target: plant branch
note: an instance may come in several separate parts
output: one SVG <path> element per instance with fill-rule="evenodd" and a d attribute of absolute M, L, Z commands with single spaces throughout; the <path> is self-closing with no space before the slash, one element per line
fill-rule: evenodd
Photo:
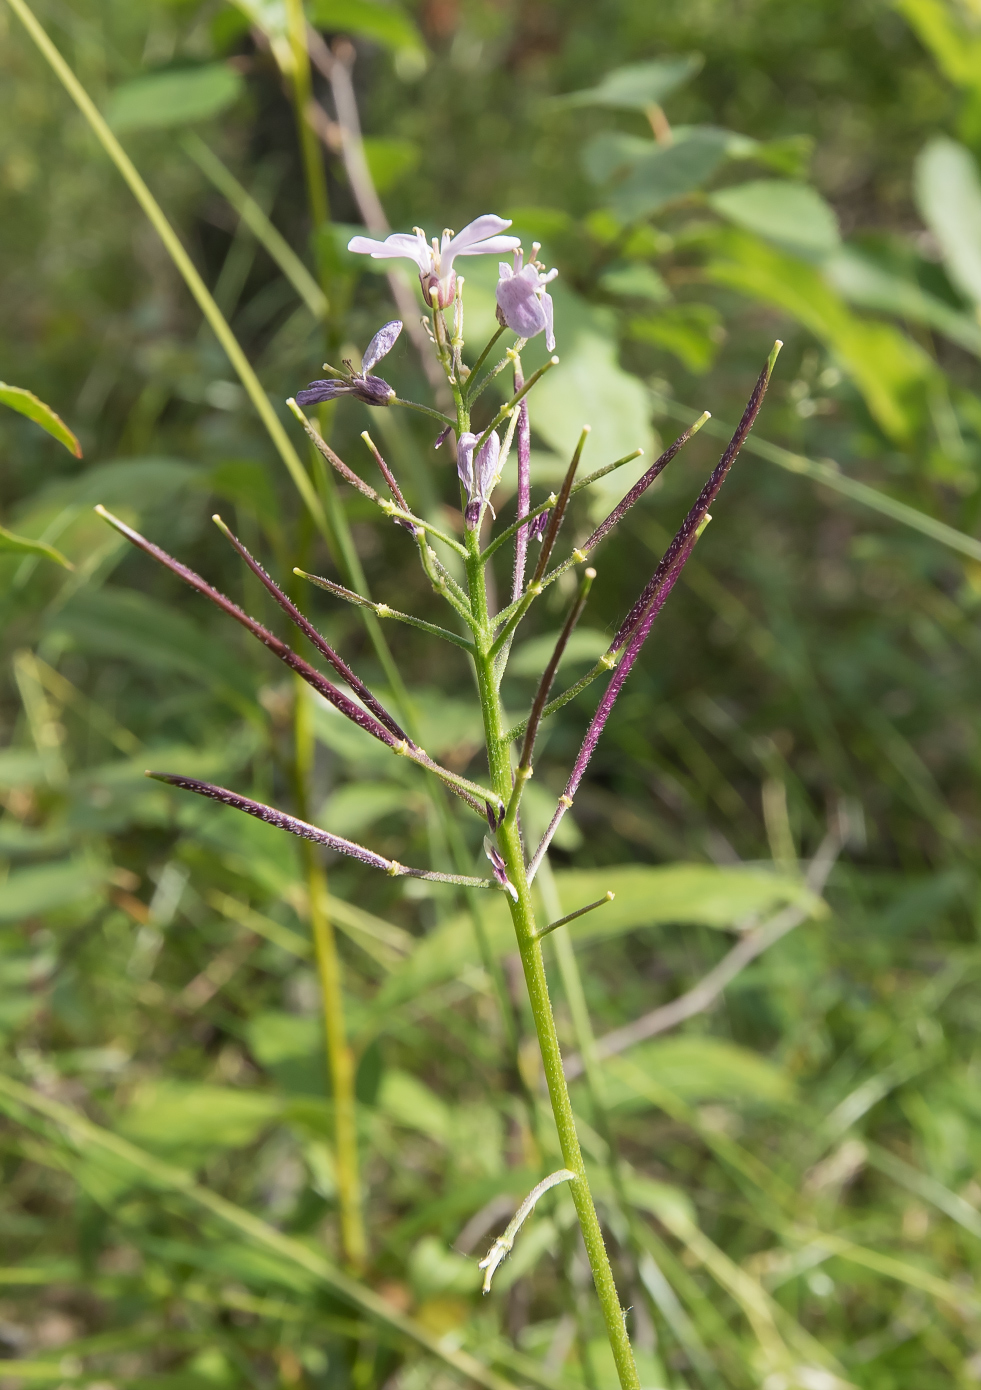
<path fill-rule="evenodd" d="M 293 573 L 344 600 L 357 606 L 369 609 L 380 619 L 391 618 L 448 641 L 468 652 L 472 652 L 473 644 L 469 640 L 442 627 L 394 609 L 384 603 L 367 599 L 351 590 L 328 579 L 311 574 L 295 567 Z"/>
<path fill-rule="evenodd" d="M 319 828 L 289 814 L 214 784 L 177 774 L 149 771 L 145 774 L 152 779 L 204 796 L 241 811 L 280 829 L 354 859 L 367 866 L 379 869 L 393 877 L 409 877 L 473 888 L 501 890 L 496 880 L 444 873 L 411 867 L 386 858 L 365 847 Z"/>

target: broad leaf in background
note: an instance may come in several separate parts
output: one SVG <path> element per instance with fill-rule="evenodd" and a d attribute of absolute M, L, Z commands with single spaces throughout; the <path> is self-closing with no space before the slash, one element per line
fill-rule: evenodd
<path fill-rule="evenodd" d="M 981 90 L 981 35 L 954 19 L 956 11 L 942 0 L 894 0 L 896 8 L 902 13 L 923 43 L 931 52 L 946 77 L 957 86 L 976 91 Z"/>
<path fill-rule="evenodd" d="M 826 912 L 821 900 L 808 892 L 799 878 L 778 874 L 766 868 L 724 868 L 703 864 L 675 864 L 662 866 L 618 865 L 604 869 L 556 871 L 556 887 L 565 912 L 601 897 L 610 889 L 617 895 L 612 902 L 570 924 L 570 933 L 578 945 L 615 937 L 639 928 L 666 925 L 699 925 L 727 931 L 789 902 L 801 902 L 813 916 Z M 378 1013 L 458 974 L 467 966 L 478 964 L 479 957 L 470 918 L 454 916 L 424 938 L 406 964 L 384 983 L 374 1007 Z M 495 901 L 483 910 L 485 928 L 492 951 L 500 957 L 516 950 L 513 929 L 505 904 Z"/>
<path fill-rule="evenodd" d="M 77 438 L 56 413 L 29 390 L 0 382 L 0 403 L 31 420 L 59 441 L 77 458 L 82 458 L 82 450 Z"/>
<path fill-rule="evenodd" d="M 595 106 L 624 110 L 647 112 L 652 106 L 659 105 L 674 91 L 692 78 L 702 67 L 703 60 L 700 54 L 688 54 L 673 58 L 627 65 L 608 72 L 596 87 L 568 94 L 558 99 L 562 104 L 572 106 Z"/>
<path fill-rule="evenodd" d="M 745 230 L 756 233 L 784 250 L 809 260 L 820 261 L 836 251 L 840 243 L 837 219 L 833 210 L 814 189 L 805 184 L 782 180 L 753 180 L 708 194 L 708 201 L 713 210 Z"/>
<path fill-rule="evenodd" d="M 731 133 L 713 126 L 677 128 L 672 145 L 651 145 L 647 153 L 633 161 L 629 172 L 613 190 L 608 205 L 616 216 L 627 223 L 638 220 L 697 190 L 711 178 L 729 155 Z"/>
<path fill-rule="evenodd" d="M 425 47 L 419 31 L 409 16 L 398 4 L 380 3 L 376 0 L 313 0 L 307 9 L 311 24 L 328 31 L 354 34 L 373 41 L 395 51 L 411 51 L 421 56 L 425 55 Z"/>
<path fill-rule="evenodd" d="M 981 306 L 981 183 L 974 158 L 964 146 L 950 139 L 941 137 L 929 142 L 916 161 L 914 187 L 919 212 L 941 247 L 945 266 L 952 281 L 973 304 Z"/>
<path fill-rule="evenodd" d="M 650 343 L 671 353 L 692 373 L 703 373 L 711 367 L 726 336 L 722 315 L 713 305 L 687 302 L 665 306 L 652 314 L 630 318 L 627 324 L 628 336 L 638 341 Z"/>
<path fill-rule="evenodd" d="M 630 1049 L 629 1058 L 634 1065 L 650 1075 L 658 1083 L 686 1100 L 697 1101 L 716 1099 L 734 1102 L 781 1103 L 791 1101 L 794 1089 L 791 1080 L 782 1069 L 757 1053 L 725 1040 L 708 1036 L 684 1035 L 679 1037 L 649 1040 Z M 629 1084 L 628 1075 L 612 1067 L 605 1070 L 604 1094 L 609 1105 L 629 1109 L 646 1108 L 653 1102 Z"/>
<path fill-rule="evenodd" d="M 744 232 L 730 231 L 721 236 L 715 244 L 716 255 L 708 262 L 704 272 L 711 281 L 737 290 L 754 299 L 771 303 L 792 315 L 830 349 L 861 392 L 870 411 L 885 433 L 898 441 L 910 439 L 923 415 L 925 390 L 939 376 L 935 363 L 914 343 L 891 325 L 861 319 L 853 315 L 816 267 L 781 252 Z"/>
<path fill-rule="evenodd" d="M 838 252 L 822 265 L 822 272 L 830 284 L 848 301 L 861 307 L 888 313 L 904 320 L 922 324 L 938 332 L 967 351 L 981 358 L 981 327 L 975 319 L 959 311 L 943 300 L 927 292 L 911 274 L 907 276 L 883 265 L 862 249 L 844 244 Z"/>
<path fill-rule="evenodd" d="M 60 862 L 16 870 L 9 874 L 0 886 L 0 923 L 23 922 L 47 913 L 80 904 L 90 904 L 94 907 L 101 900 L 109 875 L 108 867 L 81 860 L 66 860 Z"/>
<path fill-rule="evenodd" d="M 213 63 L 193 68 L 160 71 L 137 78 L 114 89 L 106 108 L 106 120 L 118 132 L 166 128 L 209 119 L 222 113 L 236 102 L 244 90 L 243 78 L 234 69 L 223 63 Z"/>
<path fill-rule="evenodd" d="M 189 1162 L 199 1161 L 211 1150 L 242 1147 L 253 1142 L 282 1109 L 282 1102 L 274 1095 L 234 1088 L 164 1079 L 140 1087 L 116 1126 L 120 1134 L 152 1152 Z"/>

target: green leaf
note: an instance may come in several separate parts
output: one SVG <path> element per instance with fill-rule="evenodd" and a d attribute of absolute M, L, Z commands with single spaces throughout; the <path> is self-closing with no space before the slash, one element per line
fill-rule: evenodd
<path fill-rule="evenodd" d="M 586 142 L 581 151 L 580 160 L 584 173 L 595 184 L 604 184 L 632 167 L 640 160 L 659 148 L 653 140 L 620 131 L 607 131 L 599 133 Z"/>
<path fill-rule="evenodd" d="M 650 421 L 650 404 L 642 384 L 618 365 L 613 312 L 590 308 L 567 287 L 551 285 L 555 314 L 555 329 L 562 369 L 548 373 L 535 389 L 535 408 L 531 427 L 552 450 L 568 459 L 577 443 L 583 424 L 592 426 L 580 468 L 585 473 L 641 447 L 649 454 L 655 443 Z M 643 458 L 610 474 L 589 491 L 591 507 L 602 515 L 626 493 L 649 463 Z"/>
<path fill-rule="evenodd" d="M 314 0 L 308 9 L 311 22 L 319 28 L 331 31 L 357 34 L 394 50 L 413 50 L 422 53 L 425 49 L 421 35 L 413 22 L 400 7 L 387 3 L 375 3 L 371 0 Z"/>
<path fill-rule="evenodd" d="M 719 254 L 707 264 L 706 275 L 711 281 L 738 290 L 749 297 L 776 305 L 798 320 L 831 350 L 863 395 L 870 412 L 886 434 L 901 442 L 911 437 L 924 413 L 926 392 L 939 375 L 935 364 L 921 349 L 891 325 L 863 320 L 852 314 L 832 287 L 823 279 L 819 269 L 787 255 L 740 231 L 724 231 L 715 243 Z"/>
<path fill-rule="evenodd" d="M 597 106 L 615 109 L 645 111 L 653 105 L 659 105 L 675 90 L 690 80 L 701 69 L 703 62 L 701 55 L 693 53 L 673 58 L 627 65 L 608 72 L 596 87 L 568 94 L 558 99 L 565 106 Z"/>
<path fill-rule="evenodd" d="M 702 187 L 713 175 L 730 153 L 731 133 L 708 125 L 687 128 L 681 139 L 675 131 L 675 141 L 669 146 L 655 146 L 645 155 L 633 163 L 629 173 L 612 192 L 609 203 L 614 214 L 625 222 L 637 220 Z"/>
<path fill-rule="evenodd" d="M 962 145 L 943 136 L 930 142 L 917 158 L 914 174 L 914 190 L 919 212 L 941 246 L 945 266 L 952 281 L 975 305 L 981 305 L 981 184 L 973 155 Z"/>
<path fill-rule="evenodd" d="M 42 541 L 19 536 L 0 525 L 0 551 L 7 551 L 33 554 L 53 560 L 67 569 L 71 570 L 75 567 L 60 551 Z"/>
<path fill-rule="evenodd" d="M 422 157 L 421 147 L 413 142 L 406 140 L 376 137 L 364 137 L 363 144 L 367 164 L 378 194 L 383 194 L 417 169 Z"/>
<path fill-rule="evenodd" d="M 379 820 L 394 813 L 411 811 L 417 799 L 409 788 L 396 783 L 359 780 L 345 785 L 333 793 L 326 799 L 317 816 L 316 823 L 325 829 L 348 838 L 355 838 Z"/>
<path fill-rule="evenodd" d="M 974 355 L 981 357 L 981 326 L 970 316 L 957 310 L 943 300 L 925 291 L 913 276 L 901 274 L 884 266 L 858 248 L 846 245 L 821 267 L 825 278 L 848 301 L 861 307 L 889 313 L 901 319 L 927 325 Z"/>
<path fill-rule="evenodd" d="M 825 913 L 824 904 L 807 890 L 800 879 L 760 867 L 724 868 L 706 864 L 676 864 L 660 866 L 622 865 L 599 869 L 560 871 L 554 876 L 564 912 L 598 899 L 611 889 L 616 895 L 612 902 L 570 924 L 570 934 L 580 944 L 614 938 L 636 929 L 668 925 L 697 925 L 726 930 L 790 902 L 802 902 L 814 916 Z M 385 982 L 375 1000 L 376 1015 L 385 1014 L 393 1005 L 458 975 L 467 966 L 478 963 L 479 956 L 469 916 L 453 916 L 422 940 L 409 960 Z M 485 928 L 492 951 L 499 957 L 515 950 L 514 933 L 506 903 L 496 900 L 482 908 Z M 536 908 L 539 924 L 546 923 L 539 904 Z"/>
<path fill-rule="evenodd" d="M 168 128 L 208 119 L 221 113 L 236 101 L 244 89 L 243 78 L 226 63 L 212 63 L 193 68 L 161 71 L 137 78 L 114 89 L 110 96 L 105 113 L 108 123 L 118 132 Z"/>
<path fill-rule="evenodd" d="M 12 871 L 0 886 L 0 923 L 12 923 L 68 907 L 96 897 L 101 893 L 109 875 L 107 867 L 80 860 L 68 860 Z"/>
<path fill-rule="evenodd" d="M 251 1144 L 283 1108 L 281 1101 L 274 1095 L 213 1085 L 160 1080 L 141 1087 L 119 1121 L 118 1130 L 124 1136 L 156 1153 L 191 1159 L 214 1149 L 236 1148 Z"/>
<path fill-rule="evenodd" d="M 82 451 L 78 439 L 55 412 L 31 392 L 25 389 L 0 382 L 0 403 L 33 421 L 59 441 L 77 458 L 82 458 Z"/>
<path fill-rule="evenodd" d="M 814 189 L 803 183 L 771 179 L 750 181 L 709 194 L 708 203 L 718 214 L 746 230 L 757 234 L 785 250 L 810 260 L 821 260 L 838 250 L 840 239 L 836 215 L 832 209 Z"/>
<path fill-rule="evenodd" d="M 46 779 L 46 760 L 33 750 L 9 748 L 0 751 L 0 789 L 9 789 L 19 787 L 31 787 L 41 785 Z"/>
<path fill-rule="evenodd" d="M 395 1123 L 423 1134 L 440 1143 L 446 1143 L 452 1134 L 453 1118 L 450 1109 L 444 1101 L 413 1075 L 395 1069 L 386 1070 L 382 1079 L 377 1100 L 378 1109 Z"/>
<path fill-rule="evenodd" d="M 691 373 L 702 373 L 711 366 L 725 337 L 722 316 L 713 306 L 695 303 L 684 303 L 666 307 L 649 316 L 632 318 L 628 325 L 629 337 L 649 343 L 673 353 Z"/>
<path fill-rule="evenodd" d="M 634 1065 L 676 1094 L 687 1100 L 696 1101 L 715 1099 L 773 1104 L 785 1103 L 793 1099 L 794 1090 L 791 1080 L 781 1068 L 753 1051 L 714 1037 L 692 1035 L 647 1041 L 629 1050 L 629 1056 Z M 652 1101 L 629 1084 L 629 1080 L 613 1067 L 604 1072 L 604 1095 L 609 1106 L 633 1110 L 650 1107 Z"/>
<path fill-rule="evenodd" d="M 600 275 L 598 284 L 603 291 L 620 297 L 646 300 L 661 304 L 671 299 L 671 292 L 660 274 L 652 266 L 639 262 L 611 266 Z"/>
<path fill-rule="evenodd" d="M 952 8 L 941 0 L 895 0 L 896 7 L 904 15 L 923 43 L 931 52 L 944 75 L 956 86 L 977 90 L 981 85 L 981 37 L 964 25 L 955 23 Z"/>
<path fill-rule="evenodd" d="M 515 649 L 508 663 L 508 673 L 525 676 L 539 676 L 549 661 L 559 633 L 553 632 L 528 641 Z M 559 670 L 569 664 L 580 664 L 595 661 L 608 650 L 610 639 L 609 634 L 595 629 L 577 628 L 571 635 L 559 664 Z"/>

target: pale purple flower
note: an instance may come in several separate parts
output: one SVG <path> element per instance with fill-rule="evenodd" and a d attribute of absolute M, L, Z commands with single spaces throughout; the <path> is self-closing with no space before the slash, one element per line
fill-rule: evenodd
<path fill-rule="evenodd" d="M 373 259 L 406 258 L 414 261 L 418 268 L 427 305 L 433 303 L 433 291 L 438 289 L 438 304 L 444 308 L 453 302 L 456 290 L 456 276 L 453 267 L 454 258 L 461 255 L 500 254 L 515 250 L 520 245 L 518 237 L 500 235 L 512 222 L 488 213 L 476 219 L 456 234 L 444 229 L 441 239 L 433 238 L 431 243 L 422 229 L 416 227 L 413 234 L 393 233 L 383 241 L 359 235 L 352 238 L 348 245 L 348 251 L 371 255 Z"/>
<path fill-rule="evenodd" d="M 496 291 L 499 321 L 523 339 L 530 339 L 545 330 L 547 350 L 552 351 L 555 347 L 552 300 L 545 288 L 558 273 L 557 268 L 545 273 L 543 265 L 535 259 L 539 248 L 537 242 L 532 249 L 532 258 L 527 265 L 523 265 L 523 253 L 519 247 L 515 252 L 513 268 L 505 263 L 499 265 L 500 277 Z"/>
<path fill-rule="evenodd" d="M 471 528 L 477 525 L 483 505 L 487 504 L 500 476 L 500 439 L 496 432 L 491 433 L 474 458 L 474 449 L 480 436 L 465 431 L 459 438 L 457 453 L 458 474 L 467 490 L 468 500 L 465 512 L 466 525 Z"/>
<path fill-rule="evenodd" d="M 387 323 L 375 334 L 364 353 L 361 373 L 354 373 L 347 361 L 348 371 L 329 379 L 311 382 L 307 388 L 296 393 L 295 398 L 300 407 L 332 400 L 344 395 L 352 395 L 370 406 L 388 406 L 395 398 L 396 394 L 393 388 L 381 378 L 370 374 L 371 370 L 393 347 L 404 326 L 399 319 Z"/>

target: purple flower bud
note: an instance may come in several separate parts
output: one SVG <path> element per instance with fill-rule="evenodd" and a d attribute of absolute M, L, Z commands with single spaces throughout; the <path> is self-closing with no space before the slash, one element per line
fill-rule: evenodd
<path fill-rule="evenodd" d="M 534 539 L 541 543 L 544 537 L 548 522 L 549 514 L 547 511 L 543 511 L 529 522 L 527 527 L 527 531 L 529 539 Z"/>
<path fill-rule="evenodd" d="M 350 395 L 370 406 L 388 406 L 395 398 L 396 393 L 392 387 L 380 377 L 372 376 L 353 375 L 349 377 L 315 381 L 309 384 L 307 388 L 296 393 L 295 399 L 299 405 L 304 406 L 333 400 L 341 396 Z"/>
<path fill-rule="evenodd" d="M 459 477 L 467 489 L 468 504 L 465 510 L 466 522 L 471 529 L 477 525 L 482 507 L 487 504 L 500 475 L 500 440 L 495 431 L 490 434 L 474 460 L 473 452 L 480 436 L 465 431 L 459 438 L 457 463 Z"/>
<path fill-rule="evenodd" d="M 361 376 L 366 378 L 371 369 L 391 350 L 402 330 L 403 326 L 402 321 L 395 320 L 387 323 L 376 333 L 370 342 L 363 356 Z"/>
<path fill-rule="evenodd" d="M 490 862 L 494 876 L 503 889 L 516 901 L 518 897 L 517 890 L 508 877 L 504 860 L 499 851 L 489 837 L 485 836 L 484 841 L 485 854 Z"/>
<path fill-rule="evenodd" d="M 453 427 L 452 425 L 447 425 L 440 433 L 437 437 L 434 443 L 434 449 L 439 449 L 448 437 Z"/>
<path fill-rule="evenodd" d="M 545 287 L 559 273 L 554 268 L 546 274 L 542 266 L 534 260 L 524 267 L 521 249 L 515 252 L 513 268 L 504 263 L 499 263 L 500 277 L 496 292 L 498 321 L 522 338 L 529 339 L 545 330 L 547 350 L 552 351 L 555 347 L 552 300 Z"/>

